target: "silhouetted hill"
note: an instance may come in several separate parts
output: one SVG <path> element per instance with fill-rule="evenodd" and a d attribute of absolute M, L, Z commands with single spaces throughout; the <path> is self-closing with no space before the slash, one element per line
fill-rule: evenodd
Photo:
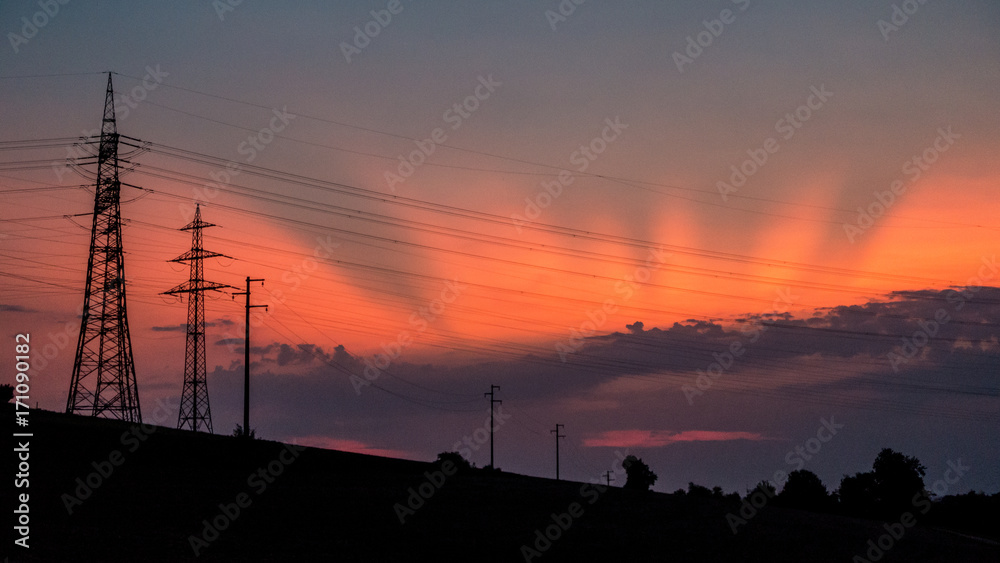
<path fill-rule="evenodd" d="M 583 561 L 623 559 L 633 561 L 852 561 L 853 556 L 864 556 L 869 542 L 886 533 L 884 523 L 767 507 L 733 535 L 725 515 L 739 508 L 719 500 L 611 489 L 601 491 L 591 485 L 473 469 L 450 475 L 434 464 L 217 436 L 32 410 L 30 449 L 30 550 L 3 545 L 13 561 L 403 561 L 439 559 L 463 561 L 525 561 L 522 546 L 539 548 L 532 561 Z M 897 540 L 880 561 L 998 561 L 998 544 L 917 525 Z M 402 522 L 396 507 L 422 491 L 429 498 Z M 5 481 L 5 503 L 15 500 L 8 492 L 25 492 Z M 558 539 L 548 543 L 535 541 L 547 531 Z M 192 536 L 207 543 L 192 546 Z M 222 530 L 205 531 L 214 522 Z M 4 509 L 10 522 L 13 507 Z"/>

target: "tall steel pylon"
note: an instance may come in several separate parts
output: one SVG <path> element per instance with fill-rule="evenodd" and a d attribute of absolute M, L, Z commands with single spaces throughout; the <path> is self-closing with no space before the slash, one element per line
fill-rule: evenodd
<path fill-rule="evenodd" d="M 111 72 L 109 73 L 103 119 L 97 159 L 97 177 L 95 187 L 95 201 L 81 325 L 66 412 L 87 414 L 137 422 L 142 420 L 128 325 L 126 302 L 126 287 L 120 211 L 120 191 L 118 147 L 119 137 L 116 126 Z"/>
<path fill-rule="evenodd" d="M 207 381 L 204 305 L 204 292 L 219 290 L 233 286 L 205 281 L 203 273 L 203 259 L 228 256 L 203 249 L 202 229 L 216 225 L 202 221 L 199 204 L 192 222 L 179 230 L 192 232 L 192 249 L 170 262 L 190 262 L 190 279 L 163 294 L 189 294 L 184 378 L 177 427 L 181 429 L 213 431 Z"/>

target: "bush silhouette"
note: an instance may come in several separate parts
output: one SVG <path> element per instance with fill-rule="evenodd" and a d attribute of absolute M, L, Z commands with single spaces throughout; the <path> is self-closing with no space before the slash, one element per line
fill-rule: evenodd
<path fill-rule="evenodd" d="M 712 491 L 706 487 L 696 484 L 692 482 L 689 482 L 687 493 L 688 497 L 706 499 L 712 497 Z"/>
<path fill-rule="evenodd" d="M 8 403 L 12 401 L 14 397 L 14 387 L 9 384 L 0 384 L 0 404 Z"/>
<path fill-rule="evenodd" d="M 740 500 L 739 494 L 735 492 L 727 495 L 720 486 L 714 486 L 712 489 L 690 482 L 687 489 L 686 496 L 697 499 L 716 499 L 738 504 Z M 674 493 L 685 494 L 684 489 L 680 489 Z"/>
<path fill-rule="evenodd" d="M 233 437 L 239 437 L 237 438 L 247 437 L 250 439 L 256 439 L 256 434 L 255 429 L 250 429 L 249 436 L 245 436 L 245 433 L 243 428 L 240 424 L 236 424 L 236 426 L 232 434 Z"/>
<path fill-rule="evenodd" d="M 442 452 L 437 455 L 436 463 L 440 465 L 447 461 L 451 461 L 458 470 L 467 470 L 473 468 L 474 466 L 457 452 L 452 451 L 450 452 Z"/>
<path fill-rule="evenodd" d="M 770 481 L 762 480 L 756 484 L 754 488 L 747 490 L 746 498 L 751 497 L 755 492 L 759 491 L 763 493 L 767 499 L 774 498 L 777 493 L 776 489 Z"/>
<path fill-rule="evenodd" d="M 623 488 L 628 489 L 648 491 L 658 478 L 642 460 L 633 455 L 629 455 L 622 461 L 622 465 L 625 470 L 627 475 L 627 479 Z"/>

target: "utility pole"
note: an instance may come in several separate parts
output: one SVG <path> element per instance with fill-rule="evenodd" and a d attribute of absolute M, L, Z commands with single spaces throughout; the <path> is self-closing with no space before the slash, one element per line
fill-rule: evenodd
<path fill-rule="evenodd" d="M 611 477 L 612 471 L 608 470 L 605 474 L 606 479 L 607 483 L 607 486 L 610 487 L 610 482 L 615 479 L 613 479 L 612 475 Z"/>
<path fill-rule="evenodd" d="M 564 428 L 564 424 L 557 424 L 555 429 L 550 431 L 550 433 L 554 433 L 556 438 L 556 480 L 560 480 L 559 471 L 559 438 L 565 438 L 565 435 L 561 435 L 559 432 L 560 428 Z"/>
<path fill-rule="evenodd" d="M 494 398 L 495 391 L 500 389 L 501 386 L 491 385 L 491 391 L 484 393 L 484 397 L 488 396 L 490 399 L 490 411 L 491 415 L 490 420 L 490 452 L 491 458 L 490 467 L 496 469 L 494 462 L 494 411 L 493 404 L 502 404 L 502 400 L 498 400 Z"/>
<path fill-rule="evenodd" d="M 248 276 L 246 279 L 246 292 L 233 293 L 233 298 L 238 295 L 245 295 L 246 299 L 245 310 L 246 308 L 245 327 L 245 368 L 244 387 L 243 438 L 250 438 L 249 407 L 250 383 L 250 309 L 262 307 L 267 311 L 267 305 L 250 305 L 251 294 L 250 287 L 251 282 L 261 282 L 262 287 L 265 279 L 252 279 Z"/>

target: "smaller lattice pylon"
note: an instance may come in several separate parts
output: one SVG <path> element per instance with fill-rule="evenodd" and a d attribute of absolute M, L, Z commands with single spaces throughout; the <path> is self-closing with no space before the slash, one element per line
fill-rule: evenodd
<path fill-rule="evenodd" d="M 163 293 L 169 295 L 189 294 L 184 378 L 177 427 L 196 431 L 201 430 L 213 433 L 207 381 L 204 305 L 204 292 L 233 287 L 229 285 L 206 281 L 203 274 L 203 260 L 207 258 L 225 257 L 229 256 L 204 250 L 202 244 L 202 228 L 216 226 L 202 220 L 199 204 L 196 208 L 194 221 L 179 230 L 192 232 L 192 249 L 170 262 L 190 262 L 190 273 L 189 280 Z"/>

